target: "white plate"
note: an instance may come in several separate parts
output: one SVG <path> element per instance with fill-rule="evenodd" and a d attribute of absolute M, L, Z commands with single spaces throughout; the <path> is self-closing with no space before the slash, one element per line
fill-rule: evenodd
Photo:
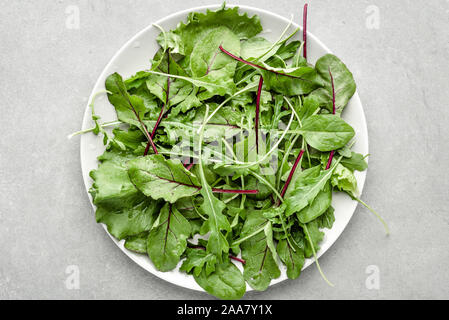
<path fill-rule="evenodd" d="M 160 32 L 156 27 L 149 26 L 135 36 L 119 50 L 106 67 L 100 76 L 92 92 L 89 102 L 95 93 L 104 90 L 105 79 L 114 72 L 118 72 L 125 78 L 133 75 L 138 71 L 148 69 L 150 60 L 158 48 L 155 40 Z M 336 222 L 331 230 L 326 230 L 324 240 L 321 245 L 320 256 L 328 250 L 341 234 L 349 222 L 358 204 L 346 196 L 340 193 L 334 195 L 333 204 L 335 211 Z M 128 251 L 124 247 L 124 242 L 119 242 L 111 236 L 113 240 L 126 255 L 143 268 L 158 277 L 178 286 L 200 291 L 204 291 L 195 281 L 192 276 L 187 275 L 176 270 L 165 273 L 157 271 L 148 257 Z M 365 117 L 361 102 L 357 92 L 350 102 L 344 113 L 344 119 L 353 126 L 357 134 L 357 142 L 354 146 L 355 151 L 364 154 L 368 154 L 368 135 Z M 81 139 L 81 157 L 82 171 L 86 189 L 88 191 L 93 183 L 88 173 L 98 167 L 97 157 L 106 150 L 102 143 L 102 139 L 92 134 L 86 134 Z M 241 12 L 246 12 L 251 16 L 255 14 L 259 15 L 264 31 L 263 36 L 274 43 L 288 24 L 290 20 L 265 10 L 244 6 L 239 6 Z M 214 5 L 195 8 L 173 14 L 157 22 L 161 26 L 166 30 L 174 29 L 180 21 L 185 21 L 189 12 L 203 12 L 209 9 L 218 9 L 221 5 Z M 111 121 L 116 120 L 115 112 L 105 96 L 97 99 L 95 106 L 97 114 L 101 116 L 103 121 Z M 309 32 L 309 60 L 314 63 L 318 58 L 331 51 Z M 93 127 L 90 108 L 87 106 L 83 122 L 83 130 Z M 366 177 L 366 173 L 355 172 L 361 193 L 362 192 Z M 282 274 L 280 278 L 272 282 L 273 285 L 287 279 L 285 269 L 282 269 Z M 314 260 L 308 259 L 305 264 L 304 269 L 312 264 Z M 294 39 L 300 40 L 302 33 L 298 33 Z M 299 25 L 293 24 L 290 31 L 294 30 Z M 248 286 L 248 291 L 252 290 Z"/>

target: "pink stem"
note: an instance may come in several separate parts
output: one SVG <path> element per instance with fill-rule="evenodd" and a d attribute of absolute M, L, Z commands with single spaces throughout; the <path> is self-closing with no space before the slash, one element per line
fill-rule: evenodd
<path fill-rule="evenodd" d="M 308 55 L 307 54 L 307 29 L 308 11 L 308 4 L 305 4 L 303 14 L 303 39 L 304 43 L 303 54 L 305 59 L 307 60 Z"/>
<path fill-rule="evenodd" d="M 237 257 L 233 256 L 234 255 L 229 254 L 229 258 L 238 262 L 243 263 L 241 264 L 246 265 L 246 261 Z M 195 249 L 197 249 L 205 251 L 206 249 L 205 247 L 201 246 L 190 246 L 190 248 Z"/>
<path fill-rule="evenodd" d="M 256 109 L 255 127 L 256 135 L 256 148 L 258 154 L 259 152 L 259 131 L 260 111 L 260 105 L 262 89 L 264 81 L 263 77 L 261 76 L 260 78 L 258 90 L 257 94 Z"/>
<path fill-rule="evenodd" d="M 326 168 L 326 170 L 329 170 L 332 164 L 333 159 L 334 157 L 335 151 L 332 151 L 330 154 L 330 155 Z"/>
<path fill-rule="evenodd" d="M 329 72 L 332 86 L 332 90 L 333 96 L 332 100 L 333 104 L 333 113 L 335 116 L 336 112 L 336 97 L 334 79 L 331 71 L 329 67 Z M 326 168 L 326 170 L 329 170 L 332 164 L 333 159 L 335 154 L 335 151 L 332 151 L 330 154 L 328 162 Z"/>
<path fill-rule="evenodd" d="M 193 163 L 190 164 L 186 166 L 186 170 L 189 171 L 192 169 L 195 164 Z"/>
<path fill-rule="evenodd" d="M 165 112 L 165 110 L 168 106 L 169 102 L 170 88 L 170 77 L 168 77 L 167 80 L 166 100 L 165 104 L 162 108 L 159 116 L 155 126 L 153 129 L 151 136 L 151 139 L 155 139 L 154 138 L 162 120 Z M 170 74 L 170 51 L 167 52 L 168 60 L 168 68 L 167 73 Z M 151 143 L 148 143 L 143 156 L 147 156 L 149 152 L 150 144 Z"/>
<path fill-rule="evenodd" d="M 291 182 L 295 172 L 305 152 L 304 150 L 301 150 L 291 170 L 288 178 L 280 195 L 283 199 L 285 195 Z M 278 207 L 280 204 L 280 200 L 279 198 L 276 204 L 277 204 Z"/>
<path fill-rule="evenodd" d="M 279 75 L 297 79 L 305 80 L 307 79 L 303 79 L 300 77 L 294 76 L 286 74 L 272 70 L 270 70 L 264 67 L 242 59 L 241 58 L 234 55 L 225 49 L 220 45 L 220 47 L 219 47 L 222 52 L 234 59 L 240 62 L 256 68 L 257 68 Z"/>

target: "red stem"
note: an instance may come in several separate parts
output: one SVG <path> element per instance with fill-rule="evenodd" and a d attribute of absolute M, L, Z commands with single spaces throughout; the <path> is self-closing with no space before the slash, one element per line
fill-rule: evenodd
<path fill-rule="evenodd" d="M 295 172 L 305 152 L 304 150 L 301 150 L 291 170 L 288 178 L 280 195 L 283 199 L 285 195 L 291 182 Z M 280 204 L 280 199 L 278 199 L 276 205 L 279 206 Z"/>
<path fill-rule="evenodd" d="M 229 258 L 238 262 L 243 263 L 241 264 L 246 265 L 246 261 L 237 257 L 233 256 L 234 255 L 229 254 Z M 206 249 L 205 247 L 201 246 L 190 246 L 190 248 L 195 249 L 197 249 L 205 251 Z"/>
<path fill-rule="evenodd" d="M 329 72 L 332 86 L 332 90 L 333 98 L 332 96 L 333 108 L 333 113 L 335 116 L 336 112 L 336 98 L 335 87 L 334 78 L 330 69 L 329 67 Z M 326 168 L 326 170 L 329 170 L 332 164 L 333 159 L 335 154 L 335 151 L 332 151 L 330 154 L 328 162 Z"/>
<path fill-rule="evenodd" d="M 152 131 L 151 138 L 154 139 L 154 138 L 162 120 L 165 112 L 165 110 L 168 106 L 169 102 L 170 88 L 170 77 L 168 77 L 167 80 L 166 100 L 165 104 L 162 108 L 159 116 L 155 126 Z M 167 52 L 168 60 L 168 67 L 167 74 L 170 74 L 170 51 Z M 147 156 L 149 152 L 150 144 L 151 143 L 148 143 L 143 156 Z"/>
<path fill-rule="evenodd" d="M 303 39 L 304 43 L 303 54 L 305 59 L 307 60 L 308 55 L 307 54 L 307 30 L 308 12 L 308 4 L 305 4 L 303 14 Z"/>
<path fill-rule="evenodd" d="M 186 166 L 186 170 L 189 171 L 192 169 L 195 164 L 193 163 L 190 164 Z"/>
<path fill-rule="evenodd" d="M 270 70 L 264 67 L 245 60 L 244 60 L 241 58 L 234 55 L 225 49 L 220 45 L 220 47 L 219 47 L 222 52 L 234 59 L 240 62 L 256 68 L 258 68 L 266 71 L 271 72 L 278 75 L 285 76 L 292 78 L 299 79 L 306 81 L 306 79 L 302 79 L 301 77 L 294 76 L 286 74 L 272 70 Z"/>
<path fill-rule="evenodd" d="M 259 152 L 259 131 L 260 111 L 260 105 L 262 89 L 264 81 L 263 77 L 261 76 L 260 78 L 258 90 L 257 94 L 256 107 L 255 129 L 256 133 L 256 145 L 257 155 Z"/>

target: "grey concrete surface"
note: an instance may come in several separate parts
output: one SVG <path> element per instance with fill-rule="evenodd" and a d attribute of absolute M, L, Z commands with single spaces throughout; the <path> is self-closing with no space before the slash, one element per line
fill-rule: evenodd
<path fill-rule="evenodd" d="M 20 1 L 3 1 L 0 13 L 0 73 L 2 77 L 0 89 L 0 299 L 209 299 L 207 295 L 176 287 L 148 274 L 119 251 L 100 226 L 96 224 L 82 181 L 79 156 L 79 140 L 67 141 L 67 135 L 79 129 L 87 100 L 96 79 L 113 54 L 132 36 L 151 23 L 171 13 L 211 2 L 198 0 L 98 0 Z M 314 267 L 307 269 L 299 280 L 283 282 L 262 293 L 249 293 L 247 299 L 449 299 L 449 242 L 449 172 L 447 168 L 449 161 L 449 2 L 442 0 L 422 2 L 407 0 L 392 1 L 380 0 L 313 0 L 310 11 L 310 30 L 346 62 L 355 74 L 369 124 L 371 160 L 364 198 L 384 215 L 392 230 L 392 235 L 387 239 L 380 224 L 365 210 L 359 207 L 352 221 L 340 239 L 321 260 L 322 268 L 337 287 L 329 288 Z M 288 0 L 248 0 L 234 2 L 263 8 L 288 17 L 293 11 L 299 18 L 303 2 Z M 80 268 L 80 290 L 68 290 L 65 285 L 66 267 L 74 264 Z M 66 28 L 68 5 L 79 6 L 81 21 L 79 31 Z M 368 290 L 365 284 L 369 265 L 378 266 L 380 273 L 380 290 Z M 366 28 L 373 4 L 379 9 L 380 24 L 378 29 Z"/>

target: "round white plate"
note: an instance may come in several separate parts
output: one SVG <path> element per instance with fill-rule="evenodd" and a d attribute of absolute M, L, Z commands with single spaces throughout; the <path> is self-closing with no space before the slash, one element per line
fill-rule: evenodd
<path fill-rule="evenodd" d="M 108 64 L 100 76 L 92 92 L 89 103 L 92 99 L 94 94 L 105 89 L 104 85 L 106 77 L 115 72 L 120 73 L 125 79 L 149 67 L 149 60 L 159 48 L 155 40 L 160 32 L 156 27 L 149 26 L 135 36 L 121 48 Z M 340 193 L 334 195 L 333 203 L 336 219 L 333 229 L 325 231 L 325 237 L 321 245 L 320 256 L 328 250 L 341 234 L 349 222 L 358 204 L 347 196 Z M 180 272 L 176 270 L 165 273 L 157 271 L 149 258 L 145 255 L 137 254 L 125 249 L 123 241 L 119 242 L 111 236 L 113 240 L 126 255 L 143 268 L 158 277 L 179 286 L 195 290 L 204 291 L 195 281 L 193 277 Z M 350 102 L 344 113 L 344 119 L 353 126 L 356 132 L 357 141 L 353 150 L 362 154 L 368 154 L 368 135 L 366 121 L 361 102 L 357 92 Z M 88 191 L 93 183 L 88 173 L 98 167 L 97 157 L 105 151 L 102 139 L 92 134 L 86 134 L 81 139 L 81 159 L 82 171 L 86 189 Z M 241 12 L 246 12 L 251 16 L 257 14 L 260 18 L 265 32 L 261 35 L 274 43 L 291 20 L 261 9 L 239 5 Z M 185 21 L 189 12 L 204 12 L 208 9 L 218 9 L 221 5 L 213 5 L 191 9 L 173 14 L 157 22 L 161 26 L 166 30 L 174 29 L 180 21 Z M 116 113 L 104 95 L 96 100 L 96 113 L 102 117 L 102 121 L 116 121 Z M 331 51 L 314 36 L 309 33 L 309 60 L 314 64 L 318 58 Z M 87 105 L 82 128 L 85 130 L 93 127 L 90 109 Z M 367 172 L 356 172 L 356 176 L 361 193 L 362 192 Z M 282 274 L 280 278 L 272 282 L 273 285 L 287 279 L 285 269 L 282 269 Z M 310 259 L 305 264 L 304 269 L 311 265 L 314 261 Z M 302 33 L 297 33 L 295 40 L 301 40 Z M 299 25 L 293 24 L 290 31 L 293 32 Z M 248 291 L 252 290 L 248 286 Z"/>

